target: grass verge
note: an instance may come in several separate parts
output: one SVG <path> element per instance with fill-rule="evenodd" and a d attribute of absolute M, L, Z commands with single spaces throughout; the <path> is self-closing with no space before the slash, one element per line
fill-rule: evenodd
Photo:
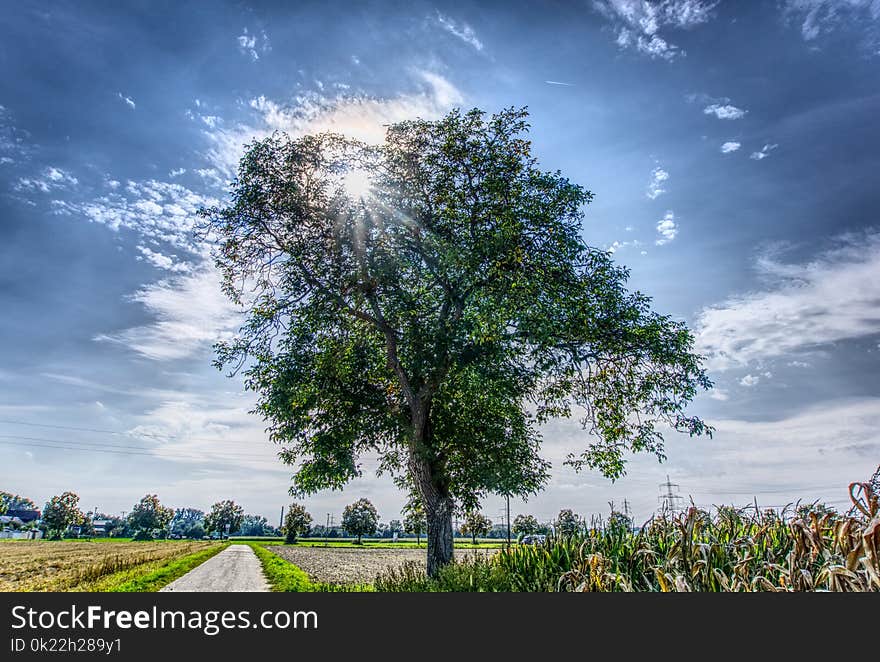
<path fill-rule="evenodd" d="M 131 569 L 112 574 L 95 582 L 79 586 L 76 590 L 82 590 L 96 592 L 157 592 L 168 584 L 184 575 L 202 563 L 213 557 L 229 545 L 221 544 L 169 561 L 165 560 L 144 564 Z"/>
<path fill-rule="evenodd" d="M 307 573 L 295 565 L 266 549 L 265 543 L 247 542 L 262 563 L 263 571 L 271 587 L 273 592 L 369 592 L 373 591 L 372 585 L 355 585 L 333 584 L 314 582 Z"/>

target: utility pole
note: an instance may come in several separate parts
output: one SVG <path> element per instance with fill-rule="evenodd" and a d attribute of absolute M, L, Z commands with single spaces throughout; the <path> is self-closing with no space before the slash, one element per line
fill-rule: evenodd
<path fill-rule="evenodd" d="M 661 505 L 661 510 L 664 515 L 668 512 L 673 517 L 680 509 L 677 502 L 683 498 L 677 493 L 680 485 L 671 483 L 669 476 L 667 474 L 667 481 L 659 485 L 660 488 L 666 488 L 666 492 L 661 494 L 658 498 Z"/>
<path fill-rule="evenodd" d="M 284 512 L 284 506 L 282 506 L 281 509 L 281 513 L 279 523 L 279 529 L 283 528 Z"/>
<path fill-rule="evenodd" d="M 507 525 L 507 546 L 509 550 L 511 543 L 510 508 L 510 497 L 508 493 L 506 496 L 506 503 Z"/>

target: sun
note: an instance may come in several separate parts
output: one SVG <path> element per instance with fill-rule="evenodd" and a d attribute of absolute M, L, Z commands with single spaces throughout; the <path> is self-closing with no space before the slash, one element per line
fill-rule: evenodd
<path fill-rule="evenodd" d="M 344 190 L 348 196 L 355 200 L 362 200 L 371 196 L 371 188 L 372 182 L 369 172 L 363 169 L 350 169 L 342 176 L 342 185 Z"/>

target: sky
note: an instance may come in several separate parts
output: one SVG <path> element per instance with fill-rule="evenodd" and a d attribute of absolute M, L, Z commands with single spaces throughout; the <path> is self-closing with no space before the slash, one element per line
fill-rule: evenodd
<path fill-rule="evenodd" d="M 241 380 L 214 369 L 212 343 L 233 336 L 242 317 L 222 295 L 209 252 L 191 233 L 199 207 L 223 202 L 245 144 L 279 129 L 296 136 L 328 129 L 380 143 L 387 123 L 417 117 L 434 120 L 452 109 L 528 107 L 533 151 L 543 169 L 558 170 L 596 195 L 585 211 L 583 238 L 631 270 L 629 286 L 652 297 L 654 309 L 689 324 L 715 386 L 688 408 L 717 428 L 713 439 L 667 434 L 667 460 L 632 455 L 625 477 L 615 482 L 562 465 L 590 441 L 575 421 L 555 421 L 543 427 L 543 454 L 553 465 L 547 489 L 510 509 L 548 521 L 563 507 L 587 516 L 627 505 L 637 520 L 651 517 L 668 474 L 686 503 L 779 506 L 799 499 L 846 507 L 848 483 L 869 478 L 880 461 L 880 184 L 880 2 L 876 0 L 793 0 L 757 3 L 703 0 L 512 2 L 205 3 L 199 2 L 52 2 L 6 3 L 0 15 L 0 436 L 0 489 L 28 496 L 40 505 L 66 489 L 79 493 L 83 510 L 122 513 L 149 492 L 170 506 L 201 508 L 228 497 L 273 522 L 288 501 L 291 468 L 280 463 Z M 341 491 L 322 491 L 302 501 L 319 524 L 362 495 L 374 501 L 384 522 L 398 517 L 404 498 L 388 479 L 375 477 L 376 458 L 364 458 L 363 475 Z M 483 512 L 500 522 L 502 501 L 490 496 Z"/>

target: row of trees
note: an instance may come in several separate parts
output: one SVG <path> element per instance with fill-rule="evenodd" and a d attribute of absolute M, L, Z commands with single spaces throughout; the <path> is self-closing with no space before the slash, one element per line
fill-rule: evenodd
<path fill-rule="evenodd" d="M 173 509 L 162 505 L 157 495 L 148 494 L 132 507 L 126 518 L 95 512 L 84 512 L 79 508 L 80 497 L 74 492 L 67 491 L 50 499 L 43 508 L 40 526 L 49 538 L 58 539 L 74 530 L 81 536 L 95 535 L 95 521 L 103 522 L 104 534 L 113 537 L 132 537 L 136 540 L 145 540 L 157 538 L 201 538 L 207 535 L 237 535 L 254 536 L 277 535 L 278 529 L 269 525 L 265 517 L 246 514 L 241 506 L 230 500 L 216 502 L 208 513 L 194 508 L 183 508 Z M 4 512 L 19 508 L 36 509 L 33 501 L 3 492 L 0 496 L 0 508 Z"/>

